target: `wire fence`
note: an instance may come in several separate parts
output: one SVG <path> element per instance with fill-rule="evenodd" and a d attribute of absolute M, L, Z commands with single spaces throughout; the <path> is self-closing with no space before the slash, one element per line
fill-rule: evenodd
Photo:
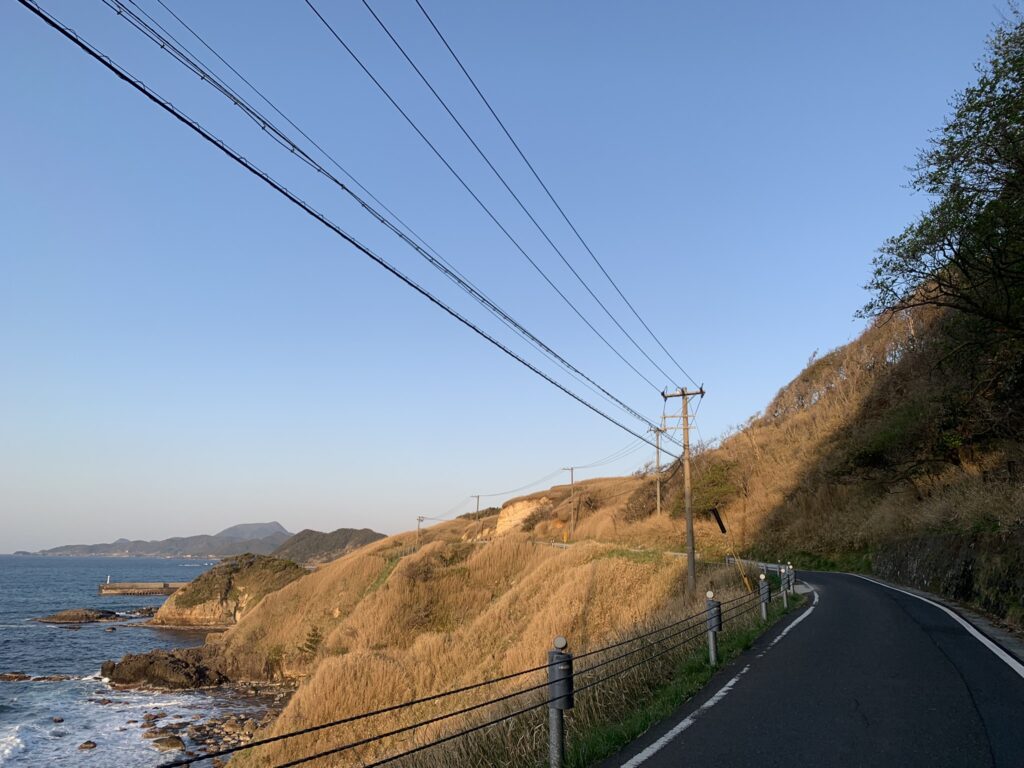
<path fill-rule="evenodd" d="M 552 669 L 559 663 L 551 660 L 547 663 L 350 716 L 197 755 L 162 763 L 159 768 L 181 768 L 266 747 L 313 734 L 323 735 L 335 729 L 440 704 L 452 698 L 494 688 L 494 692 L 485 699 L 414 718 L 393 727 L 381 726 L 362 735 L 352 734 L 325 748 L 303 749 L 298 757 L 289 755 L 258 763 L 276 768 L 289 768 L 370 748 L 373 755 L 354 757 L 352 762 L 365 768 L 392 763 L 498 725 L 521 731 L 515 737 L 527 752 L 535 752 L 545 736 L 536 724 L 523 722 L 516 726 L 513 722 L 536 710 L 550 706 L 562 696 L 551 694 Z M 612 681 L 633 678 L 627 689 L 648 691 L 672 674 L 672 666 L 652 662 L 685 656 L 692 657 L 712 626 L 712 604 L 720 616 L 720 629 L 739 627 L 752 619 L 749 615 L 778 598 L 782 591 L 763 589 L 718 602 L 710 600 L 705 610 L 574 655 L 571 676 L 575 694 L 624 696 L 602 686 Z M 575 719 L 595 718 L 595 707 L 584 703 Z M 418 733 L 421 744 L 408 741 Z M 582 669 L 574 664 L 587 660 Z M 455 725 L 453 731 L 438 730 Z M 511 681 L 520 681 L 509 690 Z M 391 754 L 382 754 L 390 747 Z"/>

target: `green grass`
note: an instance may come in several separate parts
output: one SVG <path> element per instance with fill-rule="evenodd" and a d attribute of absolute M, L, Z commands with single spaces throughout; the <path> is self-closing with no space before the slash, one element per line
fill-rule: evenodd
<path fill-rule="evenodd" d="M 363 595 L 364 597 L 372 593 L 381 587 L 387 580 L 403 556 L 402 554 L 396 554 L 386 558 L 385 566 L 381 571 L 376 578 L 366 589 Z"/>
<path fill-rule="evenodd" d="M 794 563 L 794 567 L 798 573 L 800 569 L 829 571 L 838 571 L 858 573 L 872 573 L 871 553 L 867 550 L 859 550 L 827 554 L 827 555 L 805 552 L 795 552 L 789 559 Z"/>
<path fill-rule="evenodd" d="M 566 768 L 585 768 L 611 755 L 643 734 L 655 724 L 669 716 L 683 703 L 691 698 L 705 686 L 716 670 L 708 662 L 706 645 L 683 658 L 678 662 L 675 674 L 670 682 L 653 690 L 649 696 L 645 696 L 630 713 L 614 722 L 580 733 L 572 733 L 571 724 L 567 726 Z M 799 607 L 805 599 L 799 595 L 791 595 L 788 610 L 783 609 L 781 602 L 771 604 L 767 623 L 763 625 L 759 623 L 736 631 L 719 633 L 718 655 L 720 667 L 750 647 L 758 637 L 786 613 Z"/>

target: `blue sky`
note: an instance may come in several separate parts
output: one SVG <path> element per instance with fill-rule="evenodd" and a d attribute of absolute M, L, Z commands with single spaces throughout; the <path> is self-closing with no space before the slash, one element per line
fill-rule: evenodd
<path fill-rule="evenodd" d="M 466 330 L 208 146 L 13 2 L 0 7 L 4 140 L 0 145 L 0 419 L 0 513 L 7 522 L 0 550 L 211 532 L 241 521 L 278 519 L 290 529 L 369 526 L 389 533 L 412 528 L 417 514 L 440 515 L 470 495 L 517 487 L 564 465 L 590 463 L 633 441 Z M 758 411 L 810 356 L 852 339 L 873 251 L 925 205 L 905 187 L 914 153 L 941 122 L 954 91 L 967 85 L 1001 6 L 981 2 L 482 3 L 423 0 L 433 17 L 602 262 L 678 360 L 709 392 L 697 416 L 701 437 L 711 439 Z M 540 279 L 301 3 L 177 2 L 168 3 L 311 136 L 509 313 L 603 386 L 646 415 L 660 416 L 661 397 L 608 350 Z M 353 204 L 295 160 L 100 2 L 46 0 L 41 5 L 483 327 L 534 359 L 538 358 Z M 566 294 L 659 387 L 668 384 L 615 329 L 542 240 L 358 2 L 322 3 L 322 11 Z M 665 360 L 567 230 L 410 0 L 372 4 L 594 290 L 659 363 Z M 642 450 L 581 476 L 632 471 L 654 452 Z M 202 49 L 152 0 L 136 1 L 198 52 Z"/>

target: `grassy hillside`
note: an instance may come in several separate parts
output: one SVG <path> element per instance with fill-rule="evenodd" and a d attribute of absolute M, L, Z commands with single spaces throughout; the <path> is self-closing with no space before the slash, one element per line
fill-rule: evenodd
<path fill-rule="evenodd" d="M 1020 428 L 1024 396 L 1019 375 L 1020 357 L 1008 344 L 963 344 L 957 315 L 920 307 L 874 323 L 858 339 L 822 357 L 812 359 L 803 372 L 781 390 L 764 411 L 696 460 L 694 473 L 698 541 L 705 551 L 717 551 L 721 539 L 706 510 L 717 505 L 732 530 L 739 549 L 757 556 L 791 560 L 811 566 L 875 569 L 882 575 L 972 602 L 1018 625 L 1024 618 L 1024 554 L 1010 542 L 1021 539 L 1023 501 Z M 956 560 L 960 571 L 977 571 L 976 577 L 951 583 L 944 573 Z M 977 569 L 963 553 L 964 549 L 976 552 Z"/>
<path fill-rule="evenodd" d="M 366 528 L 362 529 L 341 528 L 328 533 L 306 529 L 294 535 L 271 554 L 277 557 L 289 559 L 299 563 L 316 564 L 332 561 L 362 546 L 384 538 L 385 535 Z"/>
<path fill-rule="evenodd" d="M 291 561 L 263 555 L 245 554 L 221 562 L 175 593 L 164 603 L 151 621 L 153 625 L 178 626 L 204 626 L 221 627 L 233 624 L 253 608 L 267 595 L 304 576 L 306 571 Z"/>
<path fill-rule="evenodd" d="M 414 549 L 415 533 L 386 538 L 359 549 L 268 595 L 226 633 L 209 641 L 205 655 L 234 679 L 298 679 L 301 686 L 271 731 L 275 733 L 540 664 L 555 635 L 566 634 L 574 648 L 583 650 L 637 629 L 698 610 L 710 580 L 722 596 L 738 594 L 740 580 L 732 568 L 702 567 L 697 595 L 684 595 L 685 560 L 678 556 L 587 540 L 567 549 L 548 544 L 545 538 L 560 539 L 567 522 L 563 487 L 521 500 L 544 511 L 526 533 L 519 522 L 496 535 L 498 516 L 454 520 L 424 530 L 421 548 Z M 648 519 L 635 523 L 598 523 L 596 519 L 618 517 L 643 478 L 620 478 L 582 484 L 594 500 L 578 525 L 625 526 L 639 539 L 653 540 L 661 530 L 678 550 L 677 525 L 666 516 L 654 526 Z M 269 764 L 334 743 L 333 734 L 325 733 L 273 746 L 235 761 L 243 766 Z M 383 727 L 381 720 L 365 725 L 373 731 Z M 363 726 L 355 725 L 347 734 L 359 735 Z"/>

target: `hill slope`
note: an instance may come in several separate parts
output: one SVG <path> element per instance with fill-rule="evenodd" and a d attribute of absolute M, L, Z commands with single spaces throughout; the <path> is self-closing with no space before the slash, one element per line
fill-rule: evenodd
<path fill-rule="evenodd" d="M 306 571 L 291 561 L 262 555 L 245 554 L 225 560 L 173 594 L 159 609 L 149 624 L 180 627 L 191 626 L 218 627 L 233 625 L 267 595 L 304 576 Z"/>
<path fill-rule="evenodd" d="M 341 528 L 328 533 L 306 529 L 294 535 L 273 552 L 274 556 L 289 559 L 299 563 L 314 564 L 332 561 L 356 549 L 386 537 L 385 535 L 366 528 L 362 529 Z"/>

